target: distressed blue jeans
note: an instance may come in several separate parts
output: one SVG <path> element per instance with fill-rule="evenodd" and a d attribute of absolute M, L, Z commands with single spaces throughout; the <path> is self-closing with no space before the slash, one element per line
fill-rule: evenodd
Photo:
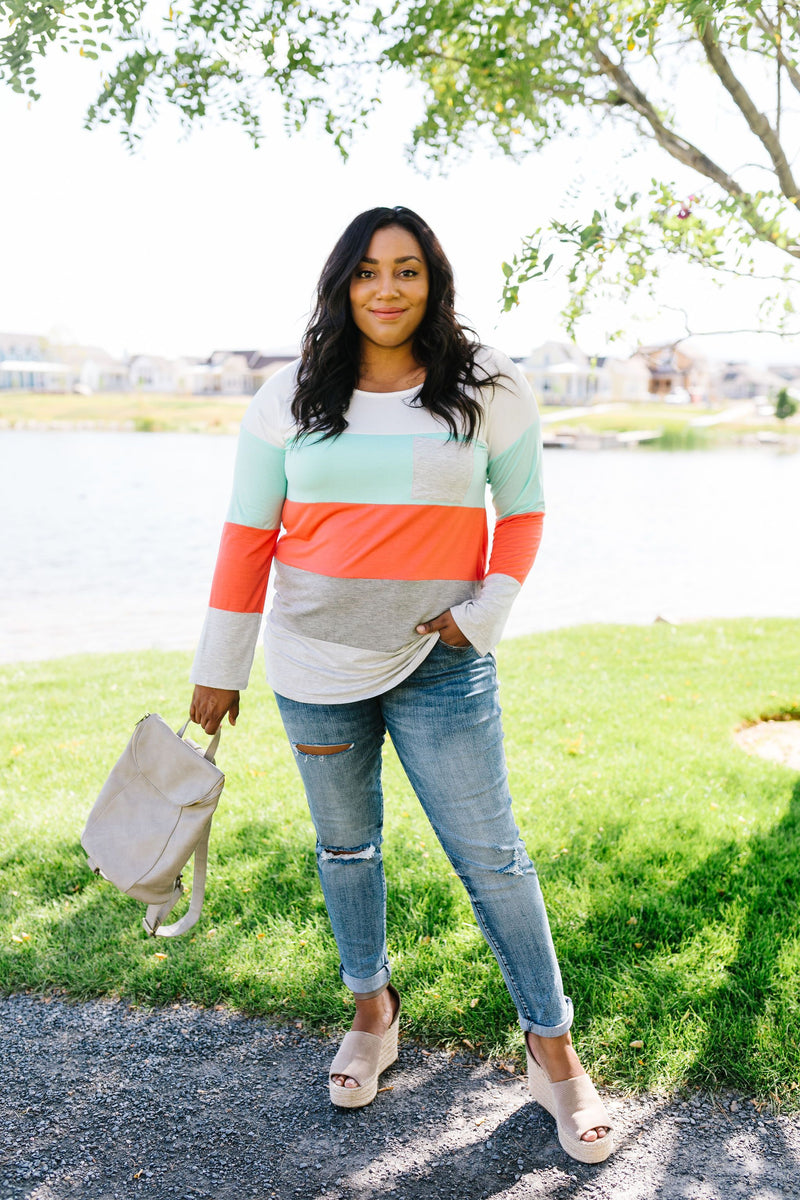
<path fill-rule="evenodd" d="M 424 662 L 404 682 L 375 698 L 344 704 L 308 704 L 277 696 L 278 707 L 300 771 L 317 837 L 317 862 L 322 889 L 340 956 L 342 981 L 357 995 L 375 994 L 390 980 L 386 943 L 386 888 L 381 851 L 383 810 L 381 776 L 382 746 L 387 730 L 409 780 L 451 864 L 464 885 L 478 923 L 497 960 L 524 1029 L 545 1036 L 563 1035 L 572 1023 L 572 1004 L 565 996 L 537 875 L 520 837 L 511 809 L 494 657 L 438 641 Z"/>

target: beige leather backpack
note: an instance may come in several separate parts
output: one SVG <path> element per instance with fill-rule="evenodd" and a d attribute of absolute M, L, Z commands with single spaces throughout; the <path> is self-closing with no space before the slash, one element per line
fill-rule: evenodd
<path fill-rule="evenodd" d="M 213 759 L 221 737 L 218 729 L 204 754 L 202 748 L 184 736 L 188 721 L 176 733 L 158 714 L 142 717 L 124 751 L 111 772 L 90 813 L 81 840 L 92 870 L 114 884 L 120 891 L 148 905 L 143 927 L 151 936 L 172 937 L 184 933 L 198 921 L 204 900 L 210 826 L 226 778 Z M 193 853 L 194 865 L 191 904 L 185 916 L 170 926 L 161 925 L 184 891 L 180 875 Z"/>

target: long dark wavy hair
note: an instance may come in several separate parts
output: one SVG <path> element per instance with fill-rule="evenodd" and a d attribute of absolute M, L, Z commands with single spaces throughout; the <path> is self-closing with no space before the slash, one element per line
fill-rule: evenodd
<path fill-rule="evenodd" d="M 327 260 L 318 283 L 316 306 L 304 335 L 292 411 L 300 435 L 313 433 L 323 438 L 339 436 L 347 427 L 346 412 L 360 372 L 360 334 L 352 316 L 349 286 L 376 230 L 396 225 L 410 232 L 421 246 L 428 268 L 429 290 L 425 314 L 414 335 L 412 347 L 415 358 L 426 370 L 425 380 L 411 403 L 428 410 L 446 423 L 452 437 L 471 439 L 479 432 L 483 409 L 473 390 L 492 385 L 498 377 L 482 369 L 474 360 L 480 345 L 472 331 L 460 323 L 454 310 L 455 292 L 452 268 L 439 242 L 427 223 L 411 209 L 378 207 L 359 214 L 344 231 Z"/>

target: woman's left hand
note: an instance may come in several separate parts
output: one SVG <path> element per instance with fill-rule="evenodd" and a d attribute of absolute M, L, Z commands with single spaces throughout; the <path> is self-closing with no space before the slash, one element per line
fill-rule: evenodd
<path fill-rule="evenodd" d="M 440 639 L 447 644 L 457 646 L 469 646 L 470 642 L 464 635 L 453 618 L 450 608 L 430 621 L 416 626 L 416 633 L 421 634 L 439 633 Z"/>

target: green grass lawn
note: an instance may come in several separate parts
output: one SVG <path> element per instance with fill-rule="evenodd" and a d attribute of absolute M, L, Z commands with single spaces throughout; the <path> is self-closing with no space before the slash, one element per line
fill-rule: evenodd
<path fill-rule="evenodd" d="M 663 430 L 662 442 L 665 448 L 711 448 L 716 445 L 725 445 L 746 435 L 752 436 L 760 432 L 795 437 L 800 436 L 800 424 L 797 420 L 781 421 L 771 415 L 723 422 L 717 425 L 693 429 L 690 423 L 695 419 L 723 411 L 729 406 L 724 403 L 708 408 L 695 405 L 676 405 L 661 403 L 618 403 L 602 411 L 595 411 L 589 406 L 577 413 L 548 423 L 549 433 L 561 428 L 586 429 L 596 433 L 623 432 L 635 430 Z M 559 413 L 559 406 L 543 406 L 542 412 L 552 417 Z M 658 443 L 647 443 L 652 448 L 659 448 Z"/>
<path fill-rule="evenodd" d="M 742 753 L 731 739 L 736 726 L 765 714 L 800 714 L 800 620 L 744 620 L 671 627 L 585 627 L 510 640 L 499 650 L 507 742 L 517 816 L 541 876 L 566 986 L 576 1005 L 575 1037 L 587 1066 L 605 1084 L 631 1089 L 727 1084 L 792 1105 L 800 1066 L 800 777 L 789 769 Z M 312 833 L 291 755 L 257 664 L 236 731 L 226 730 L 218 757 L 228 779 L 212 832 L 207 906 L 199 926 L 176 942 L 147 940 L 141 927 L 143 907 L 90 874 L 78 840 L 86 813 L 137 719 L 156 710 L 177 726 L 189 697 L 186 654 L 155 653 L 81 657 L 1 668 L 5 700 L 0 725 L 0 990 L 62 991 L 74 997 L 115 994 L 133 1002 L 227 1004 L 325 1029 L 344 1025 L 348 1010 L 315 871 Z M 467 902 L 390 751 L 387 755 L 386 867 L 389 887 L 390 949 L 409 1033 L 432 1043 L 469 1046 L 508 1057 L 520 1055 L 521 1038 L 495 962 L 476 931 Z"/>
<path fill-rule="evenodd" d="M 247 405 L 247 399 L 240 397 L 188 396 L 152 393 L 94 393 L 89 395 L 17 392 L 0 392 L 0 421 L 23 428 L 33 423 L 37 425 L 70 427 L 87 425 L 111 428 L 122 427 L 144 432 L 236 432 Z"/>
<path fill-rule="evenodd" d="M 632 430 L 653 430 L 657 429 L 679 431 L 687 429 L 692 418 L 700 414 L 694 408 L 691 412 L 679 410 L 674 406 L 643 404 L 626 406 L 620 405 L 606 411 L 594 412 L 590 406 L 580 413 L 555 422 L 550 428 L 574 428 L 589 429 L 595 432 L 620 432 Z M 547 413 L 555 413 L 557 409 L 548 409 Z"/>
<path fill-rule="evenodd" d="M 676 405 L 659 402 L 644 402 L 628 403 L 618 402 L 607 406 L 603 404 L 598 412 L 590 405 L 580 409 L 577 413 L 571 408 L 567 409 L 572 415 L 564 417 L 564 425 L 581 424 L 598 431 L 606 430 L 662 427 L 666 422 L 680 428 L 694 418 L 723 411 L 726 405 L 722 404 L 708 408 L 695 405 Z M 541 412 L 553 416 L 566 410 L 557 405 L 542 405 Z"/>

